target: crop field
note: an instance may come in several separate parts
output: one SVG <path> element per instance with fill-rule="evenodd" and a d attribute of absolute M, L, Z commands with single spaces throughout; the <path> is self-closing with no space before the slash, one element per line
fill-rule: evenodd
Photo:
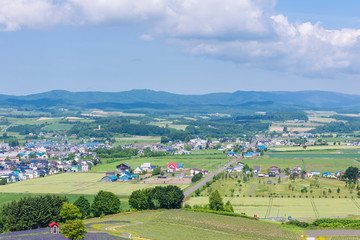
<path fill-rule="evenodd" d="M 357 209 L 356 204 L 360 203 L 358 199 L 355 200 L 342 198 L 338 199 L 326 198 L 289 198 L 249 197 L 233 197 L 235 198 L 226 197 L 222 200 L 225 202 L 229 200 L 233 206 L 236 213 L 245 213 L 250 216 L 257 215 L 262 218 L 275 217 L 286 217 L 291 216 L 294 218 L 329 217 L 357 215 Z M 208 197 L 192 197 L 187 203 L 191 205 L 195 205 L 208 204 Z"/>
<path fill-rule="evenodd" d="M 66 173 L 57 175 L 23 181 L 11 184 L 0 186 L 0 192 L 5 193 L 26 193 L 43 194 L 47 193 L 58 194 L 85 194 L 94 195 L 101 190 L 113 192 L 115 194 L 121 196 L 129 196 L 134 191 L 140 189 L 158 186 L 163 186 L 163 184 L 138 184 L 122 182 L 100 182 L 101 178 L 106 175 L 102 173 Z M 179 185 L 179 187 L 183 189 L 189 185 L 183 184 Z"/>
<path fill-rule="evenodd" d="M 141 238 L 162 240 L 173 239 L 197 239 L 201 240 L 229 239 L 297 239 L 296 235 L 283 229 L 277 224 L 238 217 L 225 216 L 207 213 L 195 212 L 180 210 L 172 210 L 168 211 L 164 211 L 142 212 L 130 214 L 122 214 L 115 216 L 111 216 L 100 219 L 93 219 L 85 220 L 85 223 L 97 230 L 101 227 L 108 226 L 107 222 L 112 222 L 113 228 L 109 228 L 114 233 L 129 232 L 135 237 Z M 116 223 L 116 221 L 130 221 L 126 224 Z"/>
<path fill-rule="evenodd" d="M 169 126 L 167 127 L 172 128 L 178 130 L 185 130 L 188 125 L 176 124 L 175 124 L 172 122 L 153 122 L 149 124 L 161 127 L 164 127 Z"/>
<path fill-rule="evenodd" d="M 214 171 L 225 164 L 231 160 L 224 154 L 201 154 L 199 155 L 174 155 L 162 157 L 143 158 L 121 159 L 117 161 L 107 164 L 102 164 L 92 168 L 92 171 L 116 171 L 116 166 L 122 163 L 127 163 L 133 168 L 147 162 L 151 163 L 153 165 L 157 165 L 162 167 L 166 167 L 168 163 L 175 162 L 184 164 L 184 168 L 194 168 L 205 169 L 210 171 Z"/>
<path fill-rule="evenodd" d="M 336 145 L 319 145 L 315 146 L 307 146 L 306 151 L 304 152 L 308 151 L 317 150 L 315 151 L 324 150 L 360 150 L 360 147 L 358 146 L 337 145 Z M 271 149 L 275 149 L 278 151 L 299 151 L 303 152 L 304 150 L 302 146 L 272 146 Z"/>
<path fill-rule="evenodd" d="M 356 159 L 360 159 L 360 154 L 356 153 L 313 153 L 310 152 L 306 153 L 267 153 L 266 155 L 270 157 L 271 158 L 317 158 L 315 159 L 324 158 L 329 158 L 344 159 L 349 158 Z"/>
<path fill-rule="evenodd" d="M 161 137 L 156 137 L 158 136 L 153 137 L 145 136 L 136 136 L 132 137 L 116 137 L 116 143 L 114 144 L 115 146 L 120 145 L 127 145 L 131 144 L 144 145 L 154 143 L 160 143 Z"/>

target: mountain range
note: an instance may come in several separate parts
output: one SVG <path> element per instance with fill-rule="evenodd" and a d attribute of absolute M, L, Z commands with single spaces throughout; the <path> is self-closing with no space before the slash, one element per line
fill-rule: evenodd
<path fill-rule="evenodd" d="M 360 109 L 360 95 L 353 95 L 333 92 L 319 91 L 299 91 L 295 92 L 283 91 L 261 92 L 263 91 L 238 91 L 231 93 L 214 93 L 198 95 L 188 95 L 171 93 L 162 91 L 144 90 L 134 90 L 119 92 L 73 92 L 62 90 L 54 90 L 52 91 L 22 96 L 4 95 L 0 95 L 0 106 L 7 107 L 17 107 L 30 106 L 35 108 L 42 107 L 68 107 L 97 108 L 101 109 L 112 108 L 118 109 L 145 108 L 164 109 L 185 106 L 207 106 L 244 107 L 248 108 L 252 106 L 256 106 L 257 110 L 266 109 L 270 106 L 278 108 L 313 109 L 322 109 L 326 110 L 341 109 L 353 110 Z"/>

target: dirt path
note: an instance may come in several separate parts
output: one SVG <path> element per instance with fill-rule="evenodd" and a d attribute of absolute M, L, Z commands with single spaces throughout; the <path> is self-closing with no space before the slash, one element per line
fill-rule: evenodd
<path fill-rule="evenodd" d="M 254 189 L 257 184 L 256 183 L 254 184 L 253 185 L 249 193 L 248 192 L 248 197 L 251 195 Z"/>

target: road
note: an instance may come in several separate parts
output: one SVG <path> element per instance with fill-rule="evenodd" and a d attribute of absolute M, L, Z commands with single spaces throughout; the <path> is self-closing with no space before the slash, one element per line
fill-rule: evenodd
<path fill-rule="evenodd" d="M 238 161 L 241 160 L 242 157 L 241 156 L 237 156 L 237 157 L 227 164 L 214 172 L 207 175 L 205 179 L 204 179 L 200 182 L 195 185 L 186 191 L 184 193 L 185 197 L 189 196 L 191 194 L 204 185 L 209 181 L 216 175 L 220 173 L 226 169 L 228 167 Z"/>
<path fill-rule="evenodd" d="M 195 185 L 186 191 L 184 192 L 185 198 L 207 183 L 209 181 L 216 175 L 220 173 L 226 169 L 228 167 L 233 164 L 242 159 L 242 155 L 241 155 L 239 156 L 238 156 L 230 162 L 223 167 L 222 167 L 214 172 L 207 175 L 205 179 Z M 250 145 L 250 149 L 253 148 L 255 148 L 257 141 L 257 139 L 254 139 L 251 143 Z"/>

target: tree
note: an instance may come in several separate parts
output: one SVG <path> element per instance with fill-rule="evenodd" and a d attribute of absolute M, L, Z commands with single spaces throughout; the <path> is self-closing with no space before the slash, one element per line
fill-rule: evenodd
<path fill-rule="evenodd" d="M 152 201 L 151 195 L 152 190 L 150 189 L 140 189 L 142 190 L 137 190 L 132 192 L 129 199 L 129 205 L 133 208 L 137 210 L 141 210 L 152 209 L 154 208 L 154 205 Z"/>
<path fill-rule="evenodd" d="M 161 167 L 159 167 L 155 168 L 152 172 L 152 176 L 159 175 L 161 172 Z"/>
<path fill-rule="evenodd" d="M 163 187 L 158 186 L 152 189 L 152 198 L 155 203 L 156 204 L 154 204 L 156 208 L 171 209 L 177 209 L 181 208 L 183 199 L 185 198 L 183 191 L 177 186 L 171 185 L 167 185 L 169 186 Z"/>
<path fill-rule="evenodd" d="M 198 181 L 202 178 L 203 174 L 201 172 L 196 174 L 192 177 L 192 181 L 193 183 Z"/>
<path fill-rule="evenodd" d="M 344 174 L 344 178 L 347 179 L 352 182 L 356 182 L 359 176 L 359 169 L 356 167 L 351 166 L 347 168 Z"/>
<path fill-rule="evenodd" d="M 61 229 L 61 232 L 65 238 L 72 239 L 72 240 L 79 239 L 84 239 L 85 237 L 85 233 L 87 233 L 86 228 L 82 220 L 69 220 L 64 224 L 63 225 Z"/>
<path fill-rule="evenodd" d="M 114 194 L 110 192 L 100 190 L 98 193 L 95 197 L 93 204 L 91 206 L 91 211 L 95 217 L 98 217 L 103 214 L 105 215 L 114 214 L 120 212 L 120 201 L 118 197 Z"/>
<path fill-rule="evenodd" d="M 0 185 L 6 185 L 7 182 L 6 178 L 2 178 L 0 181 Z"/>
<path fill-rule="evenodd" d="M 67 202 L 64 202 L 62 207 L 60 211 L 60 217 L 65 221 L 69 220 L 73 220 L 78 219 L 82 217 L 82 215 L 79 209 L 79 208 L 72 204 Z"/>
<path fill-rule="evenodd" d="M 30 155 L 29 153 L 29 158 L 37 158 L 37 157 L 36 153 L 31 153 Z"/>
<path fill-rule="evenodd" d="M 224 209 L 224 204 L 220 195 L 218 191 L 219 190 L 216 190 L 210 194 L 209 199 L 209 206 L 211 210 L 219 211 L 223 211 Z"/>
<path fill-rule="evenodd" d="M 200 189 L 198 189 L 195 191 L 195 195 L 198 196 L 199 196 L 201 192 Z"/>
<path fill-rule="evenodd" d="M 227 201 L 224 207 L 224 211 L 229 212 L 234 212 L 234 210 L 230 202 L 231 201 Z"/>
<path fill-rule="evenodd" d="M 167 144 L 169 142 L 169 138 L 165 136 L 162 136 L 161 139 L 161 143 L 163 144 Z"/>
<path fill-rule="evenodd" d="M 338 195 L 340 192 L 340 188 L 338 188 L 337 191 Z"/>
<path fill-rule="evenodd" d="M 77 161 L 75 160 L 73 160 L 71 164 L 72 166 L 76 166 L 77 165 Z"/>
<path fill-rule="evenodd" d="M 191 151 L 191 146 L 189 145 L 185 145 L 184 148 L 186 151 Z"/>
<path fill-rule="evenodd" d="M 90 215 L 90 204 L 88 200 L 83 196 L 80 196 L 74 203 L 74 204 L 80 211 L 82 215 L 82 218 L 85 218 Z"/>

